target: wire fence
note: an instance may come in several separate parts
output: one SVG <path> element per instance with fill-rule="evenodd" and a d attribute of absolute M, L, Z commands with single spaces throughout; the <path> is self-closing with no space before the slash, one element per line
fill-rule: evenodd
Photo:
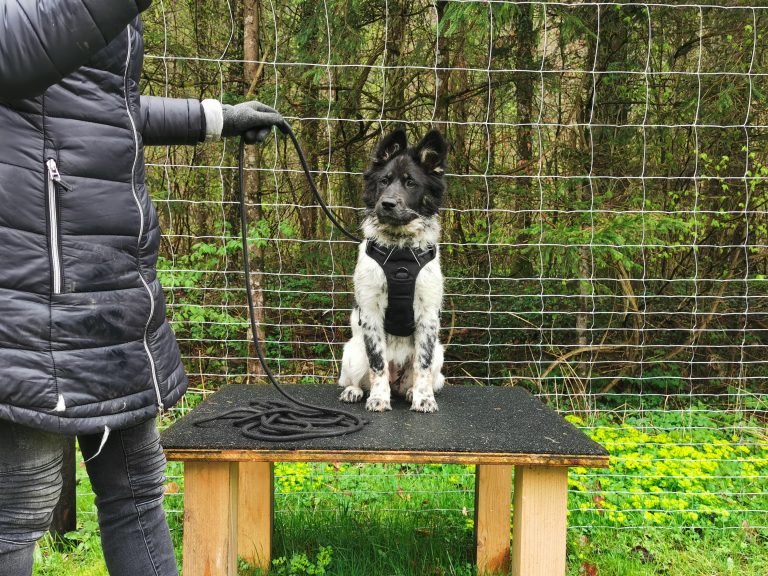
<path fill-rule="evenodd" d="M 206 1 L 188 3 L 157 2 L 145 18 L 145 92 L 170 96 L 213 97 L 231 103 L 254 97 L 283 111 L 302 142 L 322 194 L 350 229 L 357 230 L 362 214 L 362 175 L 375 142 L 390 129 L 403 126 L 413 142 L 433 126 L 442 130 L 450 144 L 442 243 L 446 290 L 441 337 L 446 346 L 446 384 L 520 385 L 527 387 L 611 449 L 613 464 L 609 471 L 576 470 L 571 474 L 570 529 L 684 528 L 768 529 L 768 370 L 766 366 L 768 243 L 768 8 L 757 2 L 706 3 L 327 0 L 322 2 Z M 204 394 L 228 383 L 259 381 L 259 368 L 248 345 L 247 314 L 237 226 L 235 142 L 148 151 L 148 181 L 164 230 L 159 269 L 193 390 Z M 270 364 L 283 381 L 335 383 L 348 328 L 356 248 L 326 222 L 311 198 L 289 144 L 277 135 L 248 153 L 248 190 L 259 318 Z M 368 469 L 297 468 L 278 468 L 278 515 L 292 493 L 320 499 Z M 445 482 L 439 489 L 459 496 L 424 508 L 467 516 L 473 482 L 471 470 L 419 469 Z M 394 478 L 403 471 L 378 469 L 373 475 Z M 379 490 L 397 495 L 399 480 Z"/>

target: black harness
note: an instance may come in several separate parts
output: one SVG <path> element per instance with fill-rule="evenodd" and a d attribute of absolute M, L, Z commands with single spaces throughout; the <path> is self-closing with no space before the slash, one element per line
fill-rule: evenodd
<path fill-rule="evenodd" d="M 366 249 L 366 254 L 378 263 L 383 270 L 387 281 L 388 293 L 388 300 L 384 322 L 384 328 L 387 333 L 396 336 L 411 336 L 415 331 L 414 301 L 416 280 L 419 273 L 424 266 L 435 258 L 437 254 L 437 247 L 432 245 L 422 252 L 409 248 L 393 248 L 383 246 L 368 238 Z"/>

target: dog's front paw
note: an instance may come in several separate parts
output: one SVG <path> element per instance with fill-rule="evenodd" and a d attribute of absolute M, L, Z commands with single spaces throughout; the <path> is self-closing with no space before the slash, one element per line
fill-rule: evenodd
<path fill-rule="evenodd" d="M 339 399 L 343 402 L 350 403 L 356 403 L 362 401 L 364 394 L 362 389 L 358 387 L 352 386 L 347 386 L 342 392 Z"/>
<path fill-rule="evenodd" d="M 427 397 L 414 398 L 410 409 L 414 411 L 428 413 L 434 412 L 438 411 L 438 406 L 436 400 L 431 396 L 425 396 Z"/>
<path fill-rule="evenodd" d="M 378 397 L 370 396 L 366 403 L 366 410 L 374 412 L 381 412 L 391 410 L 391 404 L 389 399 Z"/>

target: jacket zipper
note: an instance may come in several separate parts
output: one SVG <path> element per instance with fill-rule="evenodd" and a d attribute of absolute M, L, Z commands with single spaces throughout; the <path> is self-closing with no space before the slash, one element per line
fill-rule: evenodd
<path fill-rule="evenodd" d="M 47 173 L 48 211 L 49 229 L 50 253 L 52 268 L 52 292 L 55 294 L 61 294 L 62 276 L 60 253 L 60 240 L 58 218 L 58 197 L 56 188 L 57 184 L 64 186 L 61 179 L 55 159 L 50 158 L 46 161 Z"/>
<path fill-rule="evenodd" d="M 127 29 L 127 54 L 124 79 L 124 93 L 126 109 L 131 126 L 134 143 L 134 157 L 131 172 L 131 189 L 140 215 L 140 226 L 137 247 L 138 271 L 139 277 L 150 299 L 150 312 L 144 330 L 143 344 L 149 360 L 151 372 L 158 408 L 161 413 L 165 410 L 163 403 L 154 359 L 148 344 L 148 333 L 151 320 L 154 315 L 155 303 L 152 293 L 141 271 L 139 252 L 143 234 L 144 218 L 144 212 L 137 194 L 135 184 L 135 172 L 138 161 L 138 138 L 135 123 L 130 109 L 128 83 L 128 75 L 130 70 L 132 43 L 130 24 Z"/>

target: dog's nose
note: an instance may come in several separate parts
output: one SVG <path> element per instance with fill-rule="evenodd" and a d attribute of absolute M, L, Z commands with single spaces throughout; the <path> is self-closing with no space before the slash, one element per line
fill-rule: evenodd
<path fill-rule="evenodd" d="M 397 206 L 397 202 L 395 200 L 391 199 L 383 199 L 381 202 L 383 208 L 387 210 L 391 210 L 395 208 Z"/>

